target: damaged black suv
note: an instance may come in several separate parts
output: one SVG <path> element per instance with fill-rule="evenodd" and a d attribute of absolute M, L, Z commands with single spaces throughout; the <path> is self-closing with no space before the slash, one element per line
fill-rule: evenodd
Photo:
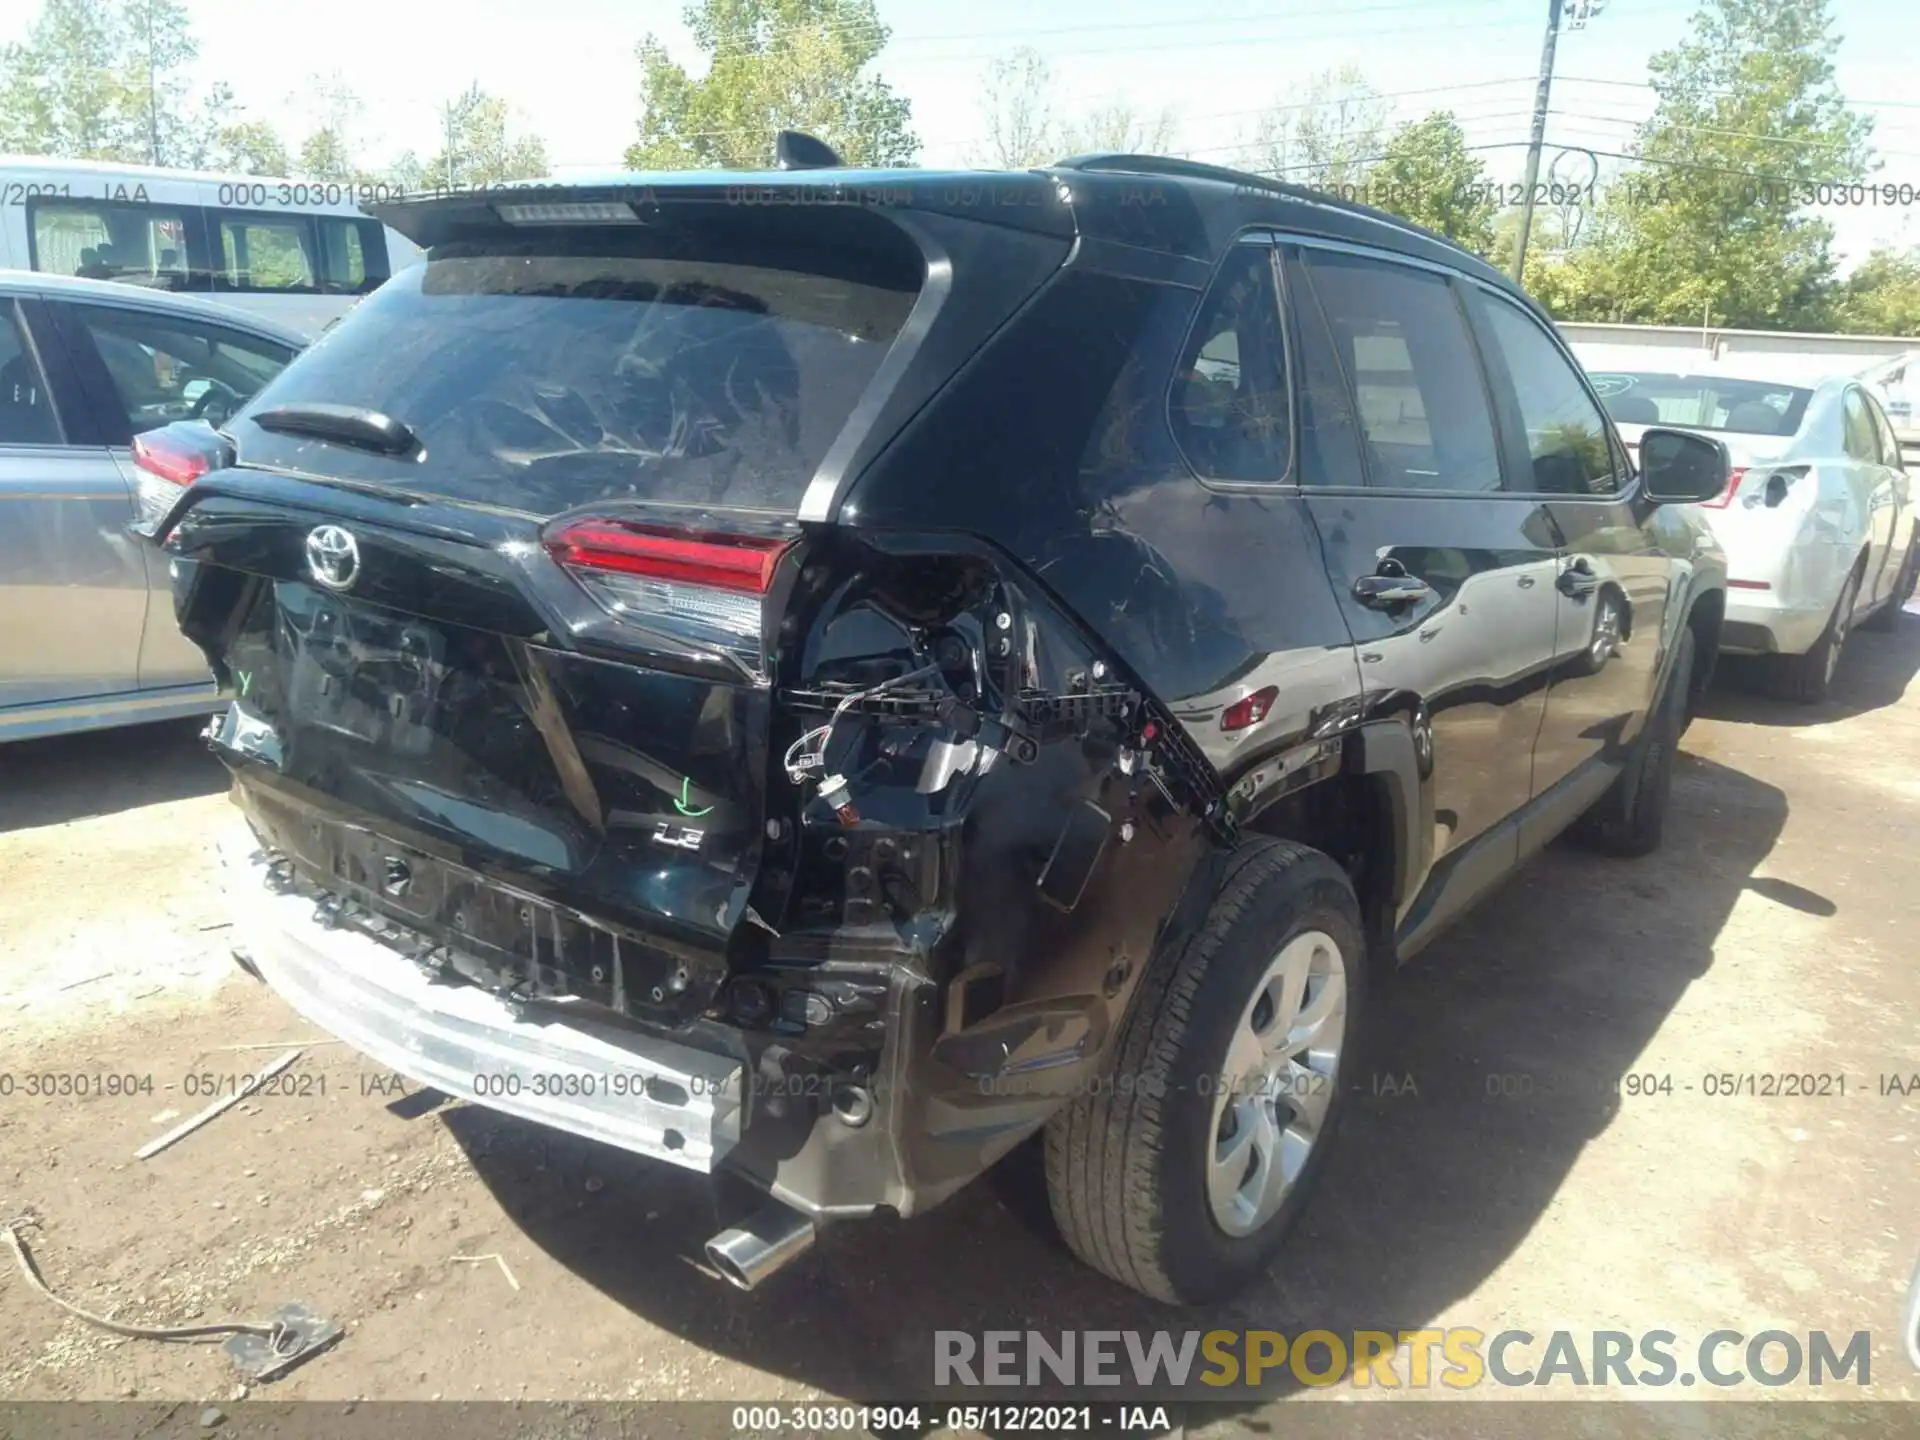
<path fill-rule="evenodd" d="M 456 1096 L 667 1162 L 753 1181 L 766 1206 L 707 1246 L 715 1267 L 746 1287 L 804 1250 L 823 1222 L 935 1205 L 1040 1129 L 1058 1227 L 1079 1256 L 1128 1286 L 1177 1302 L 1219 1296 L 1267 1266 L 1328 1147 L 1367 988 L 1566 826 L 1627 855 L 1658 843 L 1678 736 L 1718 647 L 1724 560 L 1686 505 L 1724 489 L 1726 452 L 1698 435 L 1649 429 L 1635 464 L 1544 314 L 1491 267 L 1387 215 L 1224 170 L 1149 157 L 1100 155 L 1018 175 L 821 169 L 663 177 L 444 196 L 369 209 L 427 250 L 260 392 L 221 432 L 177 426 L 141 437 L 138 464 L 168 502 L 152 532 L 173 557 L 178 615 L 233 698 L 209 732 L 245 818 L 222 857 L 250 963 L 296 1010 L 393 1069 Z"/>

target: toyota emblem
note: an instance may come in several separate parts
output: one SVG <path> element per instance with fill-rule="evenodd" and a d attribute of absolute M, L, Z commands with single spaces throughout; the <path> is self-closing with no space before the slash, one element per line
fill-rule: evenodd
<path fill-rule="evenodd" d="M 354 536 L 344 528 L 334 525 L 322 525 L 312 530 L 305 540 L 305 553 L 309 571 L 316 582 L 331 589 L 343 591 L 351 587 L 357 577 L 360 564 L 359 548 Z"/>

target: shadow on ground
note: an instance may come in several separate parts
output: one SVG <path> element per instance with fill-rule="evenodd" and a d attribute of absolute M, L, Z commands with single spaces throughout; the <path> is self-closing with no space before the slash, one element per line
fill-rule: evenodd
<path fill-rule="evenodd" d="M 737 1196 L 718 1201 L 705 1180 L 468 1106 L 443 1116 L 506 1212 L 535 1243 L 635 1315 L 717 1353 L 844 1397 L 870 1401 L 924 1397 L 931 1391 L 935 1330 L 1234 1329 L 1415 1329 L 1481 1284 L 1540 1220 L 1585 1144 L 1612 1121 L 1620 1101 L 1610 1084 L 1630 1068 L 1690 984 L 1712 964 L 1714 943 L 1734 903 L 1779 836 L 1789 807 L 1780 790 L 1710 761 L 1682 756 L 1665 851 L 1641 862 L 1607 861 L 1562 844 L 1548 849 L 1478 913 L 1376 993 L 1368 1035 L 1349 1072 L 1353 1102 L 1317 1193 L 1271 1275 L 1231 1305 L 1184 1312 L 1141 1298 L 1076 1263 L 1052 1232 L 1030 1152 L 1019 1152 L 985 1180 L 917 1220 L 853 1222 L 826 1233 L 812 1253 L 747 1295 L 700 1272 L 701 1243 L 745 1207 Z M 1804 891 L 1806 906 L 1831 903 Z"/>
<path fill-rule="evenodd" d="M 1741 723 L 1777 726 L 1801 726 L 1840 720 L 1898 703 L 1920 668 L 1920 601 L 1898 616 L 1894 631 L 1884 632 L 1856 628 L 1847 640 L 1827 699 L 1811 706 L 1771 698 L 1766 692 L 1769 661 L 1765 656 L 1722 656 L 1716 668 L 1715 682 L 1697 709 L 1701 716 Z"/>
<path fill-rule="evenodd" d="M 0 745 L 0 832 L 45 826 L 219 792 L 226 788 L 228 775 L 200 737 L 206 720 L 194 718 Z"/>

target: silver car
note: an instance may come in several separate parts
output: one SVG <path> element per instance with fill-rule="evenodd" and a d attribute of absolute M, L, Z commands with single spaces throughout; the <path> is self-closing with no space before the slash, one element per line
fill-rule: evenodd
<path fill-rule="evenodd" d="M 0 741 L 206 713 L 220 705 L 204 656 L 176 628 L 166 559 L 129 532 L 140 492 L 131 447 L 134 436 L 177 420 L 200 418 L 218 426 L 307 344 L 307 336 L 221 305 L 119 284 L 0 270 Z"/>

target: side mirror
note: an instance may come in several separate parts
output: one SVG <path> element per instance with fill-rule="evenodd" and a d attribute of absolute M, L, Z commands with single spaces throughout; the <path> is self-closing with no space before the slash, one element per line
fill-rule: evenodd
<path fill-rule="evenodd" d="M 1651 426 L 1641 434 L 1639 453 L 1646 497 L 1657 503 L 1700 503 L 1723 495 L 1731 478 L 1731 459 L 1725 443 L 1690 431 Z"/>

